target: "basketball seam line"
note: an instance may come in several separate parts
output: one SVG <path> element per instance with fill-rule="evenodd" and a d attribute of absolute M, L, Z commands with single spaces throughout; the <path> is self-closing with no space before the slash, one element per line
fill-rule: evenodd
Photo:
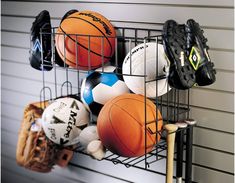
<path fill-rule="evenodd" d="M 141 102 L 144 102 L 141 100 L 139 100 L 135 98 L 127 97 L 125 99 L 129 99 L 134 100 Z M 161 115 L 160 113 L 161 118 L 158 119 L 158 122 L 162 120 L 163 120 Z M 152 108 L 150 107 L 151 109 L 151 111 L 154 115 L 155 113 L 156 112 L 152 111 Z M 132 116 L 131 117 L 135 119 L 138 123 L 139 125 L 139 121 L 137 120 Z M 158 111 L 159 111 L 156 105 L 154 104 L 153 104 L 156 108 Z M 119 101 L 124 99 L 122 99 L 118 99 L 120 100 L 116 100 Z M 146 105 L 151 106 L 149 104 Z M 156 121 L 156 116 L 155 119 Z M 115 103 L 115 105 L 116 105 L 116 104 Z M 129 113 L 128 112 L 128 114 L 129 114 Z M 156 127 L 156 129 L 157 129 L 157 128 Z M 151 137 L 151 139 L 152 139 L 152 138 Z"/>
<path fill-rule="evenodd" d="M 141 102 L 145 103 L 141 100 L 139 100 L 135 98 L 130 97 L 126 97 L 125 99 L 129 99 L 134 100 Z M 125 100 L 123 99 L 119 99 L 116 101 Z M 156 105 L 154 103 L 153 105 L 156 107 Z M 151 107 L 148 103 L 147 105 Z M 133 94 L 129 94 L 127 95 L 131 95 Z M 142 95 L 136 94 L 140 96 Z M 143 95 L 143 97 L 144 97 L 144 96 Z"/>
<path fill-rule="evenodd" d="M 123 145 L 123 147 L 133 154 L 136 154 L 134 152 L 127 147 L 125 143 L 122 142 L 122 141 L 117 134 L 114 127 L 113 126 L 111 122 L 111 118 L 110 113 L 111 109 L 113 106 L 109 109 L 109 121 L 111 126 L 113 130 L 114 135 L 115 135 L 117 140 Z"/>
<path fill-rule="evenodd" d="M 126 146 L 118 136 L 116 132 L 114 127 L 113 127 L 112 123 L 110 123 L 110 124 L 117 139 L 118 140 L 120 141 L 124 148 L 125 148 L 130 152 L 133 154 L 136 154 Z M 141 125 L 139 123 L 139 121 L 135 119 L 132 115 L 129 116 L 134 119 L 136 120 L 134 121 L 137 121 L 139 125 L 140 127 Z M 120 107 L 115 104 L 114 105 L 118 107 L 122 110 L 126 112 L 125 110 L 124 110 Z M 111 119 L 110 114 L 109 116 L 109 121 L 111 122 Z M 114 106 L 112 106 L 109 110 L 109 115 L 112 107 Z M 141 126 L 142 132 L 144 129 L 143 130 Z M 151 136 L 150 139 L 152 140 Z M 138 101 L 139 101 L 141 100 L 136 100 Z M 132 99 L 134 98 L 129 98 Z M 148 146 L 147 149 L 149 148 Z M 133 99 L 135 100 L 137 99 Z M 149 137 L 149 134 L 148 135 Z"/>
<path fill-rule="evenodd" d="M 75 17 L 69 17 L 65 19 L 67 19 L 71 18 L 71 19 L 73 18 L 82 20 L 92 25 L 100 32 L 101 32 L 101 34 L 105 37 L 108 42 L 111 49 L 111 51 L 110 55 L 112 54 L 113 50 L 110 42 L 104 33 L 96 26 L 90 22 L 87 21 L 81 18 Z M 77 41 L 75 40 L 62 29 L 61 25 L 60 24 L 60 28 L 65 35 L 66 35 L 75 42 L 79 45 L 85 49 L 89 50 L 88 49 L 88 48 L 81 44 Z M 91 50 L 89 51 L 92 52 L 92 53 L 102 57 L 102 55 Z M 106 58 L 110 59 L 112 57 L 110 56 L 104 56 L 104 58 Z"/>
<path fill-rule="evenodd" d="M 79 64 L 78 62 L 75 63 L 71 61 L 67 58 L 63 56 L 63 58 L 66 58 L 61 60 L 64 60 L 62 61 L 69 65 L 73 67 L 77 67 L 76 66 L 84 68 L 90 67 L 88 66 Z M 100 64 L 96 65 L 91 66 L 91 69 L 95 68 L 100 66 Z M 61 51 L 57 49 L 57 52 L 61 54 L 62 55 L 63 55 Z"/>
<path fill-rule="evenodd" d="M 101 31 L 103 30 L 100 30 L 97 26 L 90 22 L 84 19 L 76 17 L 67 17 L 70 18 L 74 18 L 82 20 L 92 25 L 101 32 L 101 34 L 105 37 L 108 42 L 111 49 L 111 51 L 110 56 L 112 54 L 113 50 L 112 46 L 109 40 L 106 35 Z M 111 56 L 107 57 L 110 58 L 111 58 Z M 108 56 L 103 56 L 106 57 Z"/>
<path fill-rule="evenodd" d="M 139 127 L 140 125 L 142 130 L 143 127 L 139 121 L 127 111 L 123 108 L 122 108 L 119 106 L 115 104 L 114 103 L 115 106 L 120 108 L 122 110 L 126 112 L 130 115 L 131 118 L 135 119 L 135 122 L 136 120 L 139 125 Z M 152 139 L 152 136 L 148 133 L 147 133 L 150 138 L 154 143 L 154 139 Z M 151 108 L 150 106 L 151 112 L 153 115 L 154 117 L 155 113 L 154 114 Z M 149 106 L 148 103 L 147 105 Z M 143 125 L 145 125 L 144 123 Z M 147 132 L 147 128 L 146 131 Z M 156 121 L 156 118 L 155 119 Z M 148 122 L 147 121 L 147 123 L 148 123 Z M 143 130 L 144 130 L 144 129 L 143 128 Z"/>

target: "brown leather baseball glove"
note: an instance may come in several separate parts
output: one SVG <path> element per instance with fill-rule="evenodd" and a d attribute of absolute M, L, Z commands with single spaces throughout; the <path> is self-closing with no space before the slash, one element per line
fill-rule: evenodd
<path fill-rule="evenodd" d="M 33 103 L 26 106 L 20 130 L 19 130 L 17 147 L 16 152 L 16 160 L 19 165 L 31 170 L 39 172 L 50 172 L 54 165 L 57 164 L 60 166 L 65 167 L 72 158 L 73 152 L 66 150 L 60 148 L 47 138 L 43 130 L 39 121 L 43 112 L 42 106 L 39 101 L 38 103 Z M 48 102 L 43 103 L 47 106 Z"/>

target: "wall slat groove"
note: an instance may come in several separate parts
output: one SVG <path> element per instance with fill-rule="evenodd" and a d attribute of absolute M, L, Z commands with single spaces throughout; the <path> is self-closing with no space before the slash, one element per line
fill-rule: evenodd
<path fill-rule="evenodd" d="M 208 5 L 201 5 L 191 4 L 187 4 L 177 3 L 179 4 L 171 3 L 167 3 L 169 4 L 163 3 L 157 3 L 143 2 L 137 2 L 129 1 L 124 2 L 116 1 L 73 1 L 53 0 L 38 0 L 34 1 L 30 0 L 4 0 L 2 1 L 7 1 L 24 2 L 37 2 L 42 3 L 40 2 L 47 3 L 89 3 L 94 4 L 92 3 L 107 4 L 127 4 L 144 5 L 152 5 L 165 6 L 182 7 L 186 7 L 203 8 L 219 8 L 232 9 L 235 7 L 231 6 L 219 5 L 215 6 L 214 4 Z"/>
<path fill-rule="evenodd" d="M 22 174 L 19 173 L 15 171 L 4 167 L 4 168 L 1 169 L 1 182 L 7 183 L 11 182 L 15 182 L 16 179 L 18 182 L 31 183 L 42 183 L 38 180 L 37 182 L 35 179 L 27 177 L 23 177 Z"/>
<path fill-rule="evenodd" d="M 212 26 L 221 27 L 227 27 L 232 28 L 233 20 L 232 18 L 233 14 L 233 9 L 215 8 L 200 8 L 182 7 L 160 6 L 155 5 L 155 6 L 142 5 L 140 6 L 137 4 L 99 4 L 99 3 L 92 6 L 88 3 L 80 4 L 79 9 L 88 9 L 99 12 L 104 15 L 111 20 L 126 20 L 130 21 L 151 22 L 165 22 L 166 19 L 170 19 L 172 16 L 180 22 L 185 22 L 186 17 L 180 14 L 182 11 L 192 17 L 197 17 L 200 21 L 201 25 L 205 26 L 214 27 Z M 45 6 L 45 2 L 38 2 L 40 3 L 30 2 L 25 3 L 19 2 L 15 2 L 11 1 L 9 2 L 3 2 L 2 5 L 3 14 L 27 15 L 31 16 L 40 11 Z M 53 16 L 58 17 L 62 17 L 62 11 L 56 11 L 54 7 L 54 3 L 47 3 L 46 8 L 50 11 Z M 78 3 L 57 3 L 56 6 L 59 10 L 65 9 L 69 9 L 77 7 Z M 135 10 L 137 12 L 141 12 L 141 14 L 130 14 L 129 12 L 130 8 Z M 9 5 L 7 8 L 7 12 L 3 10 L 5 10 L 5 4 Z M 24 7 L 28 11 L 21 11 Z M 209 17 L 217 17 L 217 19 Z M 17 6 L 19 8 L 13 8 Z M 114 11 L 110 11 L 111 8 Z M 115 11 L 118 10 L 118 12 Z M 226 21 L 223 20 L 226 19 Z"/>
<path fill-rule="evenodd" d="M 233 153 L 225 151 L 212 148 L 206 146 L 202 146 L 197 144 L 193 144 L 194 147 L 198 147 L 203 149 L 212 150 L 213 151 L 222 153 L 234 156 L 235 154 L 235 153 Z M 195 128 L 197 128 L 196 126 Z"/>
<path fill-rule="evenodd" d="M 216 30 L 211 30 L 207 29 L 209 30 L 205 30 L 205 34 L 206 34 L 209 40 L 211 40 L 212 41 L 208 43 L 210 46 L 210 50 L 219 51 L 228 51 L 230 52 L 235 50 L 230 47 L 234 44 L 229 42 L 229 41 L 233 36 L 233 31 L 229 30 L 220 30 L 214 29 Z M 26 44 L 29 45 L 30 36 L 29 33 L 22 29 L 23 30 L 17 31 L 19 30 L 14 30 L 4 29 L 4 27 L 2 27 L 2 34 L 4 37 L 2 38 L 9 37 L 10 39 L 7 41 L 11 41 L 10 44 L 3 39 L 2 42 L 3 45 L 13 45 L 22 46 L 22 44 Z M 20 45 L 19 44 L 14 38 L 17 37 L 25 41 L 22 41 Z M 220 42 L 216 39 L 214 39 L 218 37 L 222 35 L 224 35 L 223 40 L 220 41 Z M 228 43 L 225 45 L 226 44 L 221 44 L 221 41 L 223 41 L 223 43 Z M 29 26 L 28 31 L 30 28 Z M 13 37 L 13 38 L 14 39 L 10 38 Z M 13 25 L 8 25 L 11 26 Z M 162 30 L 162 27 L 161 28 Z"/>
<path fill-rule="evenodd" d="M 18 127 L 16 128 L 20 127 L 20 124 L 22 120 L 23 116 L 23 109 L 22 111 L 21 118 L 19 119 L 12 118 L 10 115 L 2 115 L 2 121 L 3 119 L 4 123 L 2 123 L 2 130 L 6 132 L 9 132 L 15 134 L 13 133 L 18 133 L 18 129 L 12 128 L 11 129 L 12 124 L 18 124 L 14 126 Z M 200 145 L 194 143 L 193 146 L 196 147 L 201 147 L 199 148 L 209 150 L 222 153 L 230 155 L 234 155 L 234 153 L 222 150 L 216 149 L 211 147 Z M 220 134 L 222 134 L 225 132 L 220 132 Z M 194 128 L 197 129 L 197 127 Z M 212 137 L 214 137 L 213 135 Z"/>
<path fill-rule="evenodd" d="M 215 131 L 225 133 L 231 135 L 235 135 L 235 133 L 233 132 L 231 132 L 219 130 L 214 129 L 201 126 L 197 125 L 196 128 L 201 128 L 202 129 Z"/>
<path fill-rule="evenodd" d="M 34 181 L 39 182 L 46 181 L 44 182 L 57 183 L 63 182 L 70 183 L 85 183 L 85 182 L 78 180 L 74 180 L 73 177 L 66 177 L 64 174 L 63 176 L 55 171 L 52 172 L 48 174 L 36 173 L 29 170 L 26 170 L 18 166 L 13 166 L 16 164 L 14 163 L 16 163 L 14 158 L 10 157 L 9 156 L 4 154 L 3 156 L 2 154 L 2 161 L 7 167 L 4 169 L 14 172 L 14 173 L 23 175 L 23 177 L 26 177 L 31 179 Z M 14 168 L 15 167 L 15 169 L 11 169 Z"/>
<path fill-rule="evenodd" d="M 234 173 L 228 172 L 229 171 L 220 170 L 215 168 L 207 167 L 209 166 L 204 166 L 200 164 L 195 164 L 194 162 L 194 165 L 200 167 L 208 169 L 215 171 L 219 171 L 219 172 L 223 173 L 234 176 Z"/>
<path fill-rule="evenodd" d="M 17 134 L 21 124 L 24 108 L 30 102 L 39 101 L 39 92 L 42 87 L 42 73 L 31 68 L 29 64 L 29 51 L 30 29 L 35 17 L 41 10 L 46 9 L 50 12 L 52 26 L 58 26 L 64 13 L 73 8 L 80 10 L 89 9 L 98 12 L 109 18 L 115 27 L 128 27 L 156 29 L 161 30 L 164 23 L 167 19 L 174 19 L 179 23 L 185 23 L 187 19 L 193 18 L 200 23 L 205 35 L 208 39 L 209 51 L 211 59 L 215 64 L 217 71 L 217 81 L 213 85 L 204 87 L 194 87 L 190 92 L 190 116 L 198 121 L 194 129 L 193 153 L 193 182 L 204 183 L 232 183 L 234 178 L 234 167 L 233 163 L 234 155 L 234 80 L 234 0 L 190 0 L 178 0 L 140 0 L 136 1 L 126 0 L 116 0 L 112 1 L 106 0 L 68 0 L 2 0 L 2 6 L 1 19 L 2 23 L 1 32 L 2 39 L 1 43 L 2 77 L 1 100 L 2 136 L 3 174 L 11 178 L 4 177 L 4 181 L 22 180 L 27 183 L 32 182 L 53 181 L 58 183 L 62 180 L 67 183 L 83 183 L 87 182 L 92 183 L 100 182 L 110 183 L 133 182 L 139 183 L 156 181 L 160 183 L 166 181 L 164 176 L 137 169 L 127 169 L 119 165 L 115 166 L 110 162 L 104 161 L 95 161 L 88 157 L 80 154 L 75 155 L 70 166 L 65 169 L 56 168 L 51 174 L 43 175 L 27 171 L 16 165 L 15 158 L 15 148 L 17 140 Z M 51 87 L 54 93 L 54 86 L 53 71 L 45 73 L 47 86 Z M 154 164 L 153 168 L 161 174 L 165 174 L 165 161 Z M 72 81 L 74 93 L 79 88 L 76 84 L 75 72 L 69 69 L 69 77 Z M 55 71 L 59 74 L 58 86 L 65 80 L 62 67 Z M 185 102 L 182 97 L 179 102 Z M 80 75 L 84 77 L 85 72 Z"/>
<path fill-rule="evenodd" d="M 85 155 L 80 154 L 76 154 L 80 157 L 75 156 L 75 158 L 72 162 L 73 164 L 77 164 L 78 167 L 86 165 L 86 162 L 85 165 L 83 161 L 83 164 L 81 161 L 81 165 L 79 162 L 78 164 L 74 162 L 76 162 L 76 159 L 80 159 L 81 160 L 85 158 L 89 158 L 88 159 L 90 158 Z M 212 169 L 212 171 L 224 174 L 227 174 L 227 172 L 225 171 L 220 171 L 220 169 L 212 168 L 214 167 L 208 167 L 207 165 L 207 170 L 208 168 L 211 172 Z M 5 144 L 5 142 L 2 142 L 2 143 L 5 149 L 5 146 L 7 147 L 6 149 L 13 148 L 14 150 L 14 146 L 11 144 Z M 202 166 L 196 163 L 193 163 L 193 168 L 198 167 L 205 168 L 206 166 Z M 14 159 L 14 154 L 10 153 L 11 154 L 7 154 L 5 155 L 8 156 L 12 159 Z M 93 166 L 91 166 L 86 167 L 92 170 L 92 168 L 91 167 Z M 116 167 L 114 166 L 116 165 L 112 165 L 112 163 L 111 162 L 108 162 L 109 164 L 111 163 L 112 166 Z M 94 163 L 101 163 L 96 161 L 95 161 Z M 99 171 L 102 175 L 102 172 L 98 170 L 98 173 Z M 232 174 L 231 171 L 229 174 Z M 164 171 L 163 169 L 163 173 L 165 173 Z M 9 151 L 5 152 L 7 153 Z M 124 169 L 126 169 L 125 166 Z M 160 174 L 162 173 L 160 172 L 159 172 Z M 95 160 L 90 160 L 93 161 Z M 105 162 L 106 162 L 108 161 L 104 161 Z M 127 171 L 129 170 L 128 168 Z M 13 154 L 13 158 L 12 156 Z M 184 162 L 185 164 L 185 161 Z"/>
<path fill-rule="evenodd" d="M 153 25 L 158 25 L 162 26 L 165 24 L 163 23 L 149 22 L 145 22 L 131 21 L 127 21 L 113 20 L 109 20 L 113 23 L 120 23 L 137 24 L 142 24 L 143 27 L 144 24 Z M 225 27 L 209 26 L 200 26 L 204 29 L 209 29 L 224 30 L 228 30 L 232 31 L 235 29 L 232 27 Z M 35 19 L 35 16 L 31 16 L 17 15 L 6 14 L 2 14 L 2 17 L 6 17 L 23 18 L 27 18 L 32 19 L 31 22 Z M 61 17 L 55 17 L 51 16 L 51 20 L 57 20 L 59 25 L 59 21 L 61 20 Z"/>
<path fill-rule="evenodd" d="M 234 72 L 231 71 L 217 70 L 217 82 L 211 86 L 202 87 L 198 86 L 192 87 L 198 89 L 211 91 L 211 90 L 219 92 L 231 93 L 230 94 L 234 93 L 234 80 L 233 76 Z M 8 64 L 13 63 L 23 65 L 27 67 L 29 66 L 29 61 L 27 62 L 21 62 L 13 60 L 10 60 L 2 58 L 2 62 Z M 62 68 L 61 67 L 57 67 L 57 70 L 62 70 Z M 27 79 L 27 77 L 18 76 L 21 78 Z M 37 79 L 35 81 L 41 82 L 41 80 Z M 10 76 L 9 74 L 5 73 L 2 74 Z M 72 72 L 77 72 L 74 70 L 69 70 Z M 52 82 L 48 81 L 50 84 L 54 84 Z M 53 70 L 49 72 L 53 73 Z M 225 78 L 227 82 L 224 82 Z M 84 73 L 86 73 L 85 71 Z M 12 77 L 14 77 L 13 75 Z"/>

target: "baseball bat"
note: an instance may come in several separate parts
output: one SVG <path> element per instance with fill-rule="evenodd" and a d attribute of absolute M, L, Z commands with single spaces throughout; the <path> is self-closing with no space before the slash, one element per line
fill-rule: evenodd
<path fill-rule="evenodd" d="M 186 130 L 183 130 L 187 127 L 187 123 L 186 123 L 182 121 L 183 122 L 179 122 L 175 123 L 178 127 L 180 129 L 176 134 L 177 151 L 177 155 L 176 168 L 176 183 L 182 183 L 183 165 L 183 155 L 184 147 L 183 149 L 184 145 L 184 131 Z"/>
<path fill-rule="evenodd" d="M 196 123 L 196 121 L 192 119 L 188 119 L 184 121 L 188 124 L 189 127 L 187 128 L 186 135 L 186 158 L 185 175 L 185 183 L 192 183 L 192 150 L 193 134 L 193 125 L 197 124 Z"/>
<path fill-rule="evenodd" d="M 167 151 L 166 168 L 166 183 L 172 183 L 173 181 L 173 168 L 174 152 L 175 137 L 175 133 L 178 128 L 175 124 L 167 124 L 164 126 L 167 131 Z"/>

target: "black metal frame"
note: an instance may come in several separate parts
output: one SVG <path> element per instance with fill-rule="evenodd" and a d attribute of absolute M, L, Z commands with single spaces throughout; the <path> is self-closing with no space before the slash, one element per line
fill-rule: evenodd
<path fill-rule="evenodd" d="M 80 84 L 81 74 L 88 72 L 72 68 L 64 67 L 59 67 L 55 62 L 55 44 L 56 27 L 52 29 L 51 37 L 52 51 L 52 58 L 54 71 L 50 71 L 54 73 L 54 88 L 55 92 L 52 97 L 52 89 L 47 85 L 45 76 L 45 72 L 49 71 L 42 71 L 42 89 L 40 92 L 40 101 L 43 103 L 48 97 L 46 97 L 46 90 L 49 91 L 49 101 L 60 96 L 75 95 L 80 97 Z M 189 102 L 189 91 L 180 91 L 176 89 L 169 90 L 169 85 L 168 87 L 168 91 L 165 95 L 152 100 L 160 111 L 163 116 L 164 120 L 164 124 L 170 123 L 174 123 L 181 119 L 189 118 L 190 105 Z M 147 44 L 145 42 L 153 41 L 157 43 L 162 43 L 161 30 L 140 28 L 120 27 L 116 27 L 118 34 L 122 34 L 116 37 L 115 54 L 114 58 L 116 67 L 120 69 L 120 61 L 122 61 L 127 53 L 127 51 L 125 48 L 127 42 L 129 45 L 129 51 L 133 42 L 135 46 L 141 43 Z M 151 168 L 151 165 L 166 158 L 164 153 L 167 145 L 165 140 L 166 136 L 165 130 L 159 129 L 156 133 L 161 135 L 161 140 L 156 145 L 152 151 L 147 153 L 143 156 L 134 158 L 127 158 L 121 157 L 108 151 L 104 159 L 113 162 L 113 164 L 122 164 L 127 167 L 133 167 L 164 175 L 166 174 L 162 173 L 155 170 Z M 77 72 L 77 91 L 73 93 L 73 87 L 69 77 L 69 72 Z M 62 70 L 65 74 L 66 79 L 60 86 L 61 91 L 61 95 L 58 94 L 59 83 L 57 78 L 58 70 Z M 192 142 L 187 141 L 187 159 L 191 160 L 192 154 Z M 182 134 L 184 137 L 186 130 L 188 135 L 193 135 L 189 132 L 193 130 L 188 127 L 187 129 L 177 130 L 177 132 L 182 131 Z M 180 102 L 180 96 L 184 96 L 188 95 L 188 99 L 184 102 Z M 78 147 L 73 151 L 78 153 L 87 154 L 82 151 L 80 147 Z M 191 177 L 191 170 L 192 162 L 191 165 L 187 166 L 189 169 L 186 176 Z M 156 76 L 156 82 L 160 79 L 166 78 L 166 76 Z M 145 128 L 147 131 L 146 112 L 146 106 L 145 109 Z M 156 69 L 157 75 L 158 75 L 158 56 L 156 56 L 157 67 Z M 40 35 L 42 43 L 42 34 L 49 34 L 42 31 L 41 29 Z M 146 69 L 143 77 L 145 78 L 145 82 L 147 84 L 146 77 Z M 145 103 L 147 99 L 146 94 L 146 84 L 145 85 Z M 66 87 L 66 94 L 64 95 L 63 92 L 64 87 Z M 139 32 L 144 33 L 144 36 L 140 37 Z M 126 36 L 127 32 L 131 34 L 130 36 Z M 185 149 L 185 143 L 181 148 Z M 157 127 L 158 118 L 157 116 L 156 123 Z M 153 32 L 157 36 L 152 36 Z M 87 51 L 90 52 L 90 46 Z M 156 91 L 158 86 L 156 83 Z M 42 58 L 43 58 L 43 53 L 41 54 Z M 146 141 L 146 134 L 145 136 L 145 143 Z M 157 110 L 155 114 L 158 114 Z M 82 35 L 76 35 L 79 36 L 84 36 Z M 65 55 L 67 53 L 64 51 Z M 104 65 L 102 62 L 102 66 Z"/>

